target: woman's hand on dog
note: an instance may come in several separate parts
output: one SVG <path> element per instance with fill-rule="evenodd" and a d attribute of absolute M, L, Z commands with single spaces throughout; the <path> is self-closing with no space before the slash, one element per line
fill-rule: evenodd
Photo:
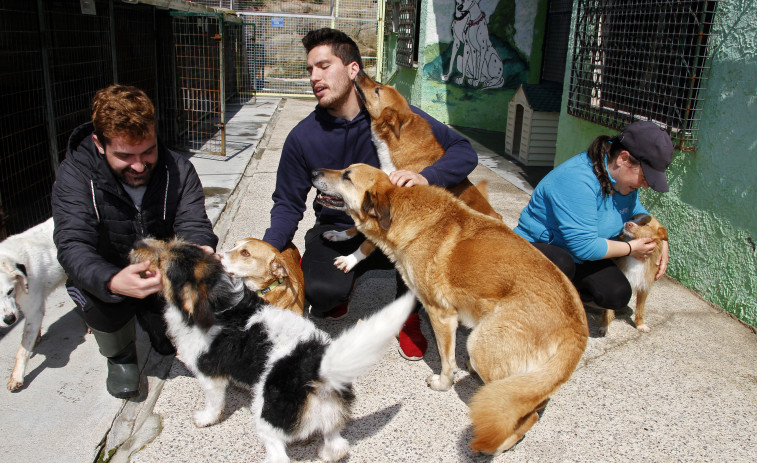
<path fill-rule="evenodd" d="M 108 285 L 109 289 L 112 293 L 126 296 L 141 299 L 158 292 L 162 290 L 162 281 L 159 271 L 149 271 L 150 261 L 145 261 L 136 264 L 132 264 L 126 267 L 112 277 Z"/>
<path fill-rule="evenodd" d="M 658 271 L 655 277 L 655 281 L 659 280 L 665 273 L 668 265 L 669 255 L 669 248 L 667 240 L 663 240 L 662 243 L 663 249 L 662 247 L 662 252 L 659 258 L 657 263 L 658 267 Z"/>
<path fill-rule="evenodd" d="M 631 247 L 631 251 L 630 256 L 643 261 L 653 252 L 656 247 L 656 242 L 651 238 L 638 238 L 640 239 L 635 239 L 628 242 Z"/>
<path fill-rule="evenodd" d="M 389 174 L 389 178 L 393 185 L 397 186 L 401 186 L 410 187 L 416 185 L 428 185 L 428 181 L 425 177 L 418 173 L 406 170 L 397 170 Z"/>
<path fill-rule="evenodd" d="M 655 240 L 651 238 L 641 238 L 629 241 L 632 250 L 630 255 L 635 258 L 643 261 L 655 250 L 656 246 Z M 669 251 L 668 242 L 664 240 L 662 242 L 662 251 L 656 263 L 658 270 L 655 276 L 655 281 L 662 277 L 665 273 L 668 265 Z"/>

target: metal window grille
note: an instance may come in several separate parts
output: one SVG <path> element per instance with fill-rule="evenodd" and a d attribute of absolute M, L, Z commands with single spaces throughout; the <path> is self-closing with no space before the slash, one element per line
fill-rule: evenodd
<path fill-rule="evenodd" d="M 405 67 L 412 67 L 414 63 L 414 58 L 417 46 L 416 39 L 416 4 L 416 0 L 400 0 L 398 14 L 399 18 L 398 23 L 398 39 L 396 55 L 396 64 Z"/>
<path fill-rule="evenodd" d="M 700 119 L 701 101 L 704 97 L 709 59 L 707 46 L 717 2 L 713 1 L 591 0 L 578 0 L 568 104 L 568 113 L 610 127 L 618 129 L 636 120 L 652 120 L 665 128 L 677 142 L 679 149 L 695 149 Z"/>

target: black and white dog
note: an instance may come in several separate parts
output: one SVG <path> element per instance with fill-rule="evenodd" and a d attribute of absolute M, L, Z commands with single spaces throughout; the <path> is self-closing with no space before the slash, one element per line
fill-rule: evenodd
<path fill-rule="evenodd" d="M 44 315 L 46 300 L 56 287 L 64 283 L 66 276 L 64 271 L 57 259 L 57 252 L 53 239 L 53 218 L 46 221 L 18 234 L 9 237 L 0 243 L 0 328 L 9 327 L 24 315 L 25 319 L 21 343 L 17 352 L 15 364 L 7 384 L 8 390 L 13 391 L 20 389 L 23 384 L 27 363 L 39 338 Z"/>
<path fill-rule="evenodd" d="M 319 458 L 335 462 L 348 454 L 349 444 L 340 434 L 350 416 L 350 406 L 353 399 L 352 382 L 368 370 L 384 355 L 391 340 L 397 333 L 415 305 L 415 298 L 410 292 L 333 340 L 310 321 L 289 311 L 268 305 L 244 285 L 243 280 L 229 276 L 218 259 L 195 246 L 179 240 L 167 242 L 147 239 L 136 244 L 131 256 L 132 262 L 151 261 L 150 271 L 160 270 L 163 281 L 163 293 L 167 303 L 164 314 L 168 328 L 168 334 L 176 347 L 178 356 L 195 375 L 205 392 L 205 408 L 194 413 L 194 424 L 200 428 L 220 421 L 225 399 L 225 390 L 230 380 L 250 387 L 253 394 L 251 409 L 258 436 L 264 442 L 268 462 L 289 462 L 285 444 L 321 433 L 325 442 L 319 450 Z"/>

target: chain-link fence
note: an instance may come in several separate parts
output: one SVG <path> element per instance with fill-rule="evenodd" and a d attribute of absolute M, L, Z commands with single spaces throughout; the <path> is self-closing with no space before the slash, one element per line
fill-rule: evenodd
<path fill-rule="evenodd" d="M 244 33 L 247 44 L 250 74 L 254 77 L 256 90 L 261 93 L 270 94 L 312 96 L 306 68 L 305 53 L 301 40 L 308 31 L 324 27 L 340 29 L 355 40 L 360 49 L 366 72 L 372 76 L 376 75 L 378 16 L 378 0 L 311 0 L 307 1 L 277 0 L 196 0 L 204 5 L 232 9 L 242 17 L 246 28 L 254 27 L 255 35 Z"/>
<path fill-rule="evenodd" d="M 340 28 L 358 42 L 368 74 L 375 75 L 377 50 L 377 4 L 374 0 L 246 1 L 204 1 L 188 3 L 178 12 L 142 3 L 135 4 L 113 0 L 53 1 L 0 0 L 0 43 L 4 52 L 0 56 L 0 101 L 4 110 L 0 116 L 0 239 L 41 222 L 51 215 L 50 196 L 57 166 L 65 155 L 68 137 L 77 126 L 89 120 L 91 100 L 96 91 L 113 83 L 134 85 L 144 90 L 157 106 L 160 135 L 168 145 L 180 151 L 225 154 L 225 122 L 236 109 L 259 93 L 312 96 L 305 68 L 305 52 L 300 40 L 308 31 L 322 27 Z M 216 8 L 237 9 L 238 14 Z"/>
<path fill-rule="evenodd" d="M 22 231 L 51 216 L 50 196 L 57 166 L 65 155 L 68 138 L 73 130 L 91 118 L 91 100 L 96 91 L 113 83 L 134 85 L 144 90 L 155 103 L 159 116 L 159 132 L 166 142 L 173 147 L 192 148 L 191 143 L 202 146 L 213 136 L 200 132 L 189 138 L 190 127 L 183 123 L 191 119 L 182 98 L 182 84 L 178 78 L 175 44 L 170 11 L 146 5 L 100 0 L 88 2 L 85 9 L 79 2 L 0 0 L 0 43 L 4 51 L 0 56 L 0 99 L 3 109 L 0 119 L 0 238 Z M 240 77 L 232 68 L 226 88 L 235 95 L 227 94 L 227 101 L 236 103 L 252 95 L 241 90 L 245 87 L 254 88 L 245 72 Z M 226 55 L 235 56 L 243 43 L 241 21 L 233 15 L 237 23 L 230 30 Z M 242 70 L 248 66 L 242 61 Z M 195 6 L 201 10 L 212 10 Z"/>
<path fill-rule="evenodd" d="M 231 20 L 219 14 L 172 12 L 171 17 L 173 35 L 177 97 L 174 101 L 178 104 L 172 112 L 178 116 L 167 129 L 167 136 L 180 148 L 188 151 L 219 155 L 226 155 L 226 130 L 227 112 L 233 111 L 233 106 L 250 102 L 255 97 L 254 76 L 248 71 L 246 43 L 243 36 L 245 31 L 241 20 L 235 17 Z M 254 26 L 248 31 L 254 42 Z"/>

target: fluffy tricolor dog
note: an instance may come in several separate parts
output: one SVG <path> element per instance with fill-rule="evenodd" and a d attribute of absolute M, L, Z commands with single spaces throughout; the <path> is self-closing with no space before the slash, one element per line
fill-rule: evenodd
<path fill-rule="evenodd" d="M 646 299 L 655 281 L 655 277 L 659 269 L 658 262 L 663 251 L 663 242 L 668 240 L 668 230 L 660 224 L 658 220 L 648 214 L 641 214 L 633 217 L 631 221 L 625 223 L 622 239 L 629 240 L 644 238 L 653 238 L 657 246 L 652 253 L 642 261 L 630 256 L 623 257 L 616 260 L 617 264 L 628 280 L 636 295 L 635 324 L 639 332 L 649 332 L 650 328 L 644 321 Z M 605 310 L 599 332 L 603 335 L 607 333 L 609 325 L 614 318 L 615 312 L 611 310 Z"/>
<path fill-rule="evenodd" d="M 459 322 L 472 329 L 467 341 L 470 366 L 485 383 L 470 400 L 470 413 L 474 431 L 473 450 L 496 455 L 518 442 L 538 419 L 538 412 L 561 385 L 569 379 L 586 347 L 588 330 L 584 308 L 575 287 L 561 271 L 531 244 L 517 235 L 501 221 L 473 211 L 449 192 L 439 187 L 418 185 L 408 188 L 394 186 L 385 172 L 364 164 L 355 164 L 343 170 L 318 169 L 312 172 L 312 184 L 319 190 L 318 203 L 349 213 L 359 230 L 391 259 L 407 285 L 424 305 L 435 335 L 441 362 L 441 372 L 427 377 L 427 384 L 434 390 L 446 391 L 454 384 L 456 335 Z"/>
<path fill-rule="evenodd" d="M 438 142 L 428 121 L 421 116 L 413 112 L 407 100 L 393 87 L 376 82 L 361 70 L 356 77 L 354 85 L 370 116 L 372 137 L 382 170 L 387 173 L 399 170 L 419 172 L 438 161 L 445 153 L 444 148 Z M 501 216 L 492 207 L 488 201 L 484 181 L 477 186 L 467 179 L 448 189 L 466 204 L 475 210 L 500 220 Z M 348 273 L 358 263 L 366 258 L 375 248 L 374 244 L 366 239 L 357 250 L 348 256 L 336 257 L 335 266 Z M 322 236 L 332 241 L 341 241 L 349 239 L 357 235 L 357 231 L 354 227 L 345 231 L 328 231 Z"/>
<path fill-rule="evenodd" d="M 294 243 L 289 243 L 281 253 L 267 242 L 254 238 L 246 238 L 235 243 L 232 249 L 219 253 L 224 268 L 230 275 L 242 278 L 247 286 L 268 303 L 277 307 L 291 310 L 299 315 L 303 314 L 305 304 L 304 281 L 304 276 L 300 266 L 300 254 Z"/>
<path fill-rule="evenodd" d="M 57 251 L 53 241 L 53 218 L 46 221 L 19 234 L 9 237 L 0 244 L 0 304 L 2 311 L 0 327 L 5 328 L 16 322 L 23 312 L 25 320 L 21 343 L 17 352 L 15 364 L 7 385 L 10 391 L 18 390 L 23 384 L 26 367 L 32 351 L 39 339 L 42 322 L 45 311 L 45 301 L 52 291 L 65 281 L 66 276 L 57 259 Z"/>
<path fill-rule="evenodd" d="M 253 395 L 251 409 L 258 436 L 265 446 L 268 462 L 289 462 L 285 444 L 321 433 L 325 441 L 319 451 L 319 458 L 329 461 L 339 460 L 348 453 L 349 444 L 340 434 L 350 416 L 350 405 L 353 398 L 351 383 L 380 359 L 414 306 L 414 296 L 409 293 L 333 340 L 310 321 L 289 311 L 266 304 L 239 279 L 231 277 L 216 258 L 193 245 L 177 240 L 168 243 L 147 239 L 138 243 L 131 255 L 132 262 L 151 261 L 150 270 L 159 270 L 163 281 L 163 294 L 167 302 L 164 314 L 168 330 L 179 357 L 196 376 L 205 392 L 205 408 L 194 413 L 194 424 L 200 428 L 219 422 L 224 405 L 225 390 L 230 380 L 251 388 Z"/>

